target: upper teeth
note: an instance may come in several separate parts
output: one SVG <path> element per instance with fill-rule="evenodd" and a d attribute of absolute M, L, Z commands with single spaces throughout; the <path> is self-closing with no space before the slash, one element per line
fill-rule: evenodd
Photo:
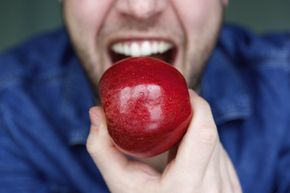
<path fill-rule="evenodd" d="M 161 54 L 167 51 L 173 47 L 174 46 L 170 43 L 165 41 L 131 41 L 129 42 L 120 42 L 113 44 L 111 48 L 115 53 L 122 54 L 128 56 L 138 57 L 139 56 L 147 56 L 155 54 Z"/>

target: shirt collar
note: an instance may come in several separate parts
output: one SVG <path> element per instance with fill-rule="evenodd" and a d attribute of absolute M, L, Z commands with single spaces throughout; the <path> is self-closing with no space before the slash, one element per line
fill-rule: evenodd
<path fill-rule="evenodd" d="M 201 95 L 207 100 L 211 107 L 214 118 L 217 125 L 219 125 L 229 121 L 244 119 L 251 114 L 251 104 L 250 95 L 244 80 L 245 76 L 242 76 L 243 70 L 243 64 L 240 62 L 229 52 L 234 50 L 229 48 L 228 43 L 232 40 L 229 37 L 228 30 L 224 29 L 221 34 L 220 38 L 217 44 L 217 47 L 214 51 L 203 74 L 201 85 Z"/>
<path fill-rule="evenodd" d="M 250 115 L 251 112 L 250 97 L 241 75 L 241 69 L 238 68 L 237 61 L 233 60 L 223 48 L 220 40 L 217 47 L 213 53 L 203 74 L 201 85 L 201 95 L 208 101 L 211 106 L 213 115 L 217 125 L 224 123 L 228 121 L 243 119 Z M 64 95 L 61 107 L 61 113 L 66 122 L 66 134 L 68 138 L 68 142 L 72 145 L 85 144 L 89 131 L 90 123 L 88 114 L 89 108 L 99 103 L 99 99 L 95 98 L 91 86 L 85 73 L 76 57 L 72 53 L 73 57 L 69 60 L 65 70 L 64 83 L 64 87 L 63 89 Z M 223 37 L 223 32 L 220 36 Z"/>
<path fill-rule="evenodd" d="M 61 115 L 64 120 L 64 126 L 67 128 L 63 128 L 68 139 L 68 143 L 71 145 L 80 145 L 85 144 L 89 132 L 90 122 L 88 113 L 90 108 L 91 107 L 99 103 L 95 97 L 92 89 L 88 79 L 84 70 L 75 56 L 74 55 L 65 68 L 63 83 L 63 97 L 61 105 Z"/>

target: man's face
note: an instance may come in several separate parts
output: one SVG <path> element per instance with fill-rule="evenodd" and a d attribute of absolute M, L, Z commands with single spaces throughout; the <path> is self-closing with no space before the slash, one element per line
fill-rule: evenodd
<path fill-rule="evenodd" d="M 80 0 L 63 0 L 64 17 L 66 25 L 75 49 L 90 78 L 95 86 L 103 73 L 107 69 L 115 62 L 126 57 L 135 56 L 151 56 L 160 58 L 170 63 L 181 72 L 192 87 L 198 86 L 198 80 L 214 45 L 221 25 L 226 0 Z"/>

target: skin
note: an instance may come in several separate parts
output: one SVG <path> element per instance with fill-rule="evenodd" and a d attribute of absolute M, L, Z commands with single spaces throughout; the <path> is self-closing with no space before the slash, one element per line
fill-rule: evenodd
<path fill-rule="evenodd" d="M 207 60 L 215 44 L 222 21 L 224 9 L 228 0 L 108 0 L 64 0 L 63 5 L 63 12 L 65 23 L 74 47 L 92 83 L 97 91 L 97 83 L 104 71 L 112 65 L 107 51 L 110 44 L 117 40 L 132 38 L 147 38 L 168 39 L 176 45 L 178 51 L 176 60 L 172 65 L 178 69 L 184 76 L 191 88 L 196 90 Z M 154 158 L 143 160 L 130 160 L 116 149 L 112 143 L 107 131 L 106 122 L 101 107 L 94 107 L 90 109 L 91 129 L 87 142 L 87 149 L 103 176 L 109 188 L 112 193 L 140 193 L 144 192 L 161 193 L 194 193 L 198 192 L 209 193 L 215 192 L 232 193 L 242 192 L 238 178 L 231 162 L 220 142 L 210 108 L 207 102 L 190 90 L 192 108 L 194 113 L 191 123 L 180 144 L 170 151 Z"/>
<path fill-rule="evenodd" d="M 108 134 L 105 119 L 101 107 L 93 107 L 90 111 L 91 124 L 91 129 L 87 144 L 87 149 L 101 172 L 109 188 L 112 193 L 174 193 L 178 192 L 183 193 L 241 193 L 242 191 L 234 168 L 228 156 L 222 146 L 219 140 L 217 131 L 209 105 L 206 101 L 191 91 L 191 105 L 195 110 L 195 114 L 191 122 L 187 132 L 180 143 L 175 156 L 167 164 L 163 172 L 159 172 L 143 162 L 128 160 L 126 156 L 119 152 L 112 143 Z"/>
<path fill-rule="evenodd" d="M 214 46 L 219 31 L 223 16 L 223 11 L 226 4 L 226 0 L 184 0 L 181 2 L 178 0 L 110 0 L 81 0 L 67 0 L 63 2 L 63 11 L 65 23 L 75 49 L 93 84 L 97 87 L 97 83 L 104 71 L 112 65 L 107 52 L 109 44 L 116 40 L 130 38 L 140 38 L 144 39 L 148 38 L 167 39 L 173 42 L 178 47 L 178 52 L 176 61 L 173 65 L 182 73 L 192 88 L 196 88 L 203 68 Z"/>

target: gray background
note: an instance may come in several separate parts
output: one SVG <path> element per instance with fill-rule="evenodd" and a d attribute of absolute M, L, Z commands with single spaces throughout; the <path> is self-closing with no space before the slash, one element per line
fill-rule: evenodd
<path fill-rule="evenodd" d="M 50 30 L 62 25 L 62 20 L 60 12 L 60 6 L 57 0 L 1 0 L 0 5 L 0 52 L 5 50 L 28 38 L 32 37 L 34 35 L 45 31 Z M 237 23 L 247 27 L 258 33 L 262 33 L 266 31 L 271 31 L 275 30 L 284 31 L 290 31 L 290 0 L 230 0 L 230 4 L 227 11 L 226 18 L 227 22 Z"/>

